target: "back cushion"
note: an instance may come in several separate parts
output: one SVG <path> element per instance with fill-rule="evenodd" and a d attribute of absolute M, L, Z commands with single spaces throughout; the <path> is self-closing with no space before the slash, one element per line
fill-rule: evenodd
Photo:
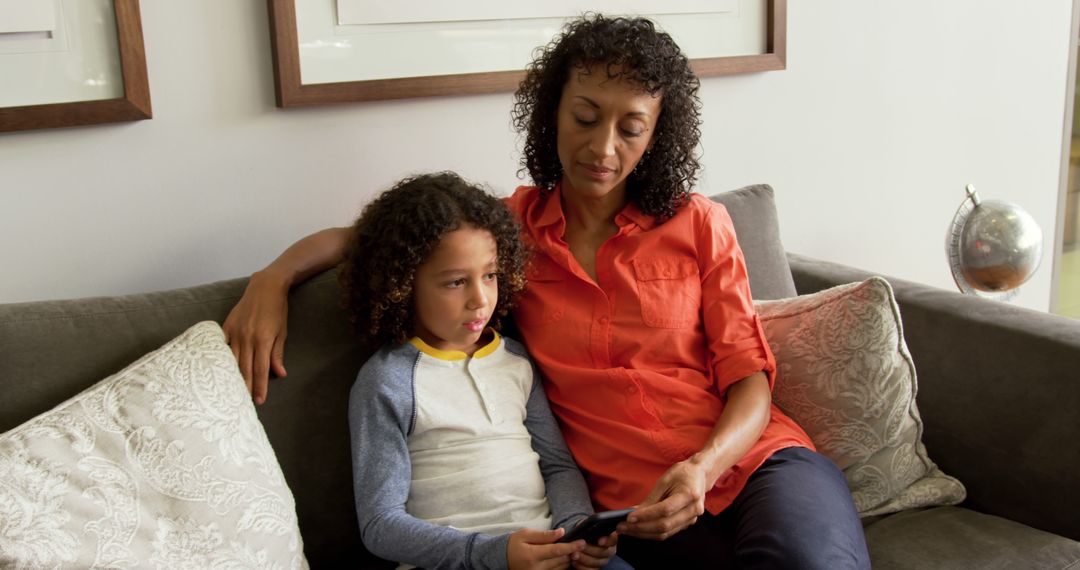
<path fill-rule="evenodd" d="M 763 183 L 715 195 L 711 199 L 725 206 L 733 221 L 738 241 L 746 261 L 752 295 L 755 300 L 771 300 L 796 296 L 797 294 L 785 251 L 780 240 L 779 225 L 772 188 Z"/>

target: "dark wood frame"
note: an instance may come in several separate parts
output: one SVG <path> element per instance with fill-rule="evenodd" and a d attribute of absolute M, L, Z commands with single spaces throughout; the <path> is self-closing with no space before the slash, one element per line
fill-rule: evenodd
<path fill-rule="evenodd" d="M 277 106 L 283 108 L 388 99 L 501 92 L 514 90 L 524 76 L 524 71 L 509 71 L 357 81 L 303 85 L 301 79 L 295 0 L 268 0 L 274 76 Z M 759 55 L 701 58 L 690 61 L 695 73 L 702 77 L 786 69 L 786 0 L 767 0 L 768 6 L 767 52 Z"/>
<path fill-rule="evenodd" d="M 123 97 L 113 99 L 8 107 L 0 108 L 0 132 L 75 126 L 93 124 L 150 119 L 152 115 L 147 69 L 141 23 L 139 0 L 113 0 L 124 91 Z"/>

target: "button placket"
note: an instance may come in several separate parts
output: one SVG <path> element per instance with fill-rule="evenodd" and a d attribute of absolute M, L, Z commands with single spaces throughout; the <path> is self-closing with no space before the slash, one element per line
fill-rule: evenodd
<path fill-rule="evenodd" d="M 502 423 L 502 417 L 499 412 L 497 403 L 491 394 L 491 390 L 484 379 L 483 368 L 474 358 L 470 358 L 465 368 L 479 395 L 490 422 L 493 424 L 498 424 Z"/>

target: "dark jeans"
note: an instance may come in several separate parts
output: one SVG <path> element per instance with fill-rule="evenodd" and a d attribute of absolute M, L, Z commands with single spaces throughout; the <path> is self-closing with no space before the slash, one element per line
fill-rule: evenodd
<path fill-rule="evenodd" d="M 639 570 L 673 568 L 737 568 L 830 570 L 849 569 L 869 570 L 870 564 L 862 528 L 843 475 L 830 460 L 805 448 L 787 448 L 772 455 L 750 478 L 746 486 L 729 507 L 717 515 L 706 513 L 694 525 L 665 541 L 642 540 L 627 536 L 620 537 L 618 555 Z"/>

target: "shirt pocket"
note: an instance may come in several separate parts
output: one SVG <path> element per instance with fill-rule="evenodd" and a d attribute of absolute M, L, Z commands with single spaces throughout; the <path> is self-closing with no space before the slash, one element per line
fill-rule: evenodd
<path fill-rule="evenodd" d="M 643 321 L 646 325 L 657 328 L 688 328 L 696 323 L 701 301 L 701 287 L 697 264 L 694 260 L 665 258 L 639 258 L 632 261 Z"/>
<path fill-rule="evenodd" d="M 567 272 L 544 254 L 536 253 L 530 263 L 526 271 L 527 281 L 526 289 L 520 294 L 514 316 L 518 324 L 523 327 L 548 326 L 559 323 L 565 314 L 566 306 L 565 288 L 567 279 Z"/>

